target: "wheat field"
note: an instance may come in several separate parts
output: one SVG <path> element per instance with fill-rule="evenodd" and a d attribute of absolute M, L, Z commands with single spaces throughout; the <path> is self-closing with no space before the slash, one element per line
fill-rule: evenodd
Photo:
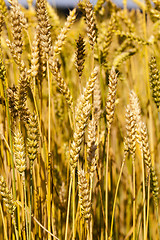
<path fill-rule="evenodd" d="M 45 0 L 36 0 L 36 6 L 32 6 L 32 0 L 28 0 L 28 9 L 23 8 L 16 0 L 9 0 L 11 5 L 9 10 L 6 6 L 4 0 L 0 0 L 0 142 L 0 239 L 11 240 L 52 239 L 71 240 L 160 240 L 160 211 L 159 202 L 160 156 L 160 2 L 156 0 L 143 2 L 135 0 L 139 8 L 130 12 L 127 8 L 127 0 L 123 1 L 124 8 L 120 9 L 110 0 L 98 0 L 94 7 L 89 0 L 81 0 L 75 8 L 69 11 L 67 16 L 60 13 Z"/>

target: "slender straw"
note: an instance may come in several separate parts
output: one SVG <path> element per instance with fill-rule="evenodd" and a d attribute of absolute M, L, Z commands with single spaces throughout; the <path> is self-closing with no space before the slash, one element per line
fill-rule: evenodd
<path fill-rule="evenodd" d="M 72 173 L 73 177 L 73 185 L 72 194 L 73 208 L 73 217 L 72 215 L 73 219 L 73 240 L 75 239 L 75 168 Z"/>
<path fill-rule="evenodd" d="M 25 213 L 26 225 L 27 239 L 28 240 L 29 238 L 28 222 L 27 209 L 27 194 L 25 180 L 25 173 L 23 172 L 22 178 L 24 179 L 22 179 L 24 190 L 25 204 Z"/>
<path fill-rule="evenodd" d="M 108 129 L 107 138 L 107 149 L 106 164 L 106 179 L 105 194 L 106 192 L 105 206 L 106 222 L 106 228 L 105 232 L 106 240 L 108 240 L 108 170 L 109 154 L 109 149 L 110 133 L 110 128 Z"/>
<path fill-rule="evenodd" d="M 47 69 L 48 85 L 48 105 L 49 103 L 48 110 L 48 167 L 47 165 L 48 171 L 48 185 L 47 200 L 47 204 L 48 220 L 48 231 L 51 232 L 51 179 L 50 162 L 49 156 L 51 149 L 51 88 L 49 72 L 49 64 L 47 60 Z M 48 235 L 48 239 L 51 240 L 51 237 L 49 233 Z"/>
<path fill-rule="evenodd" d="M 68 202 L 67 211 L 66 224 L 65 238 L 65 240 L 67 240 L 68 225 L 69 219 L 70 204 L 71 195 L 72 181 L 72 176 L 70 179 L 69 191 Z"/>
<path fill-rule="evenodd" d="M 115 194 L 113 208 L 112 214 L 111 227 L 110 235 L 110 239 L 112 239 L 113 231 L 114 216 L 115 212 L 116 204 L 117 196 L 119 188 L 119 186 L 122 174 L 125 161 L 125 157 L 124 157 L 121 168 L 120 173 L 117 184 Z"/>
<path fill-rule="evenodd" d="M 132 165 L 133 165 L 133 240 L 137 239 L 136 238 L 136 210 L 135 197 L 136 193 L 135 195 L 135 157 L 134 157 Z"/>

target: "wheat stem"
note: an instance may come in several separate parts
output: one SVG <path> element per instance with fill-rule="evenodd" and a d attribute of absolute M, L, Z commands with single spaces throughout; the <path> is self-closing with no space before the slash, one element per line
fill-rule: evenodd
<path fill-rule="evenodd" d="M 107 153 L 106 160 L 106 180 L 105 191 L 106 195 L 105 202 L 105 214 L 106 218 L 105 216 L 106 224 L 106 228 L 105 232 L 106 240 L 108 240 L 108 172 L 109 156 L 109 152 L 110 136 L 110 128 L 108 129 L 107 138 L 107 151 L 106 155 Z"/>
<path fill-rule="evenodd" d="M 32 198 L 33 188 L 33 184 L 32 173 L 30 173 L 30 210 L 29 217 L 30 215 L 29 220 L 29 240 L 31 240 L 31 220 L 32 206 Z"/>
<path fill-rule="evenodd" d="M 146 224 L 146 229 L 145 236 L 145 240 L 147 240 L 148 227 L 149 217 L 149 213 L 150 199 L 150 174 L 149 172 L 148 186 L 148 192 L 147 196 L 148 194 L 147 199 L 148 197 L 147 202 L 147 209 Z"/>
<path fill-rule="evenodd" d="M 9 106 L 7 94 L 6 87 L 7 83 L 6 82 L 8 80 L 4 79 L 6 80 L 4 83 L 3 81 L 4 92 L 6 104 L 7 112 L 7 118 L 8 122 L 9 134 L 10 143 L 11 155 L 11 164 L 13 171 L 13 194 L 15 200 L 16 198 L 16 188 L 15 173 L 14 160 L 13 147 L 13 143 L 11 129 L 11 122 L 9 110 Z"/>
<path fill-rule="evenodd" d="M 4 236 L 5 240 L 8 240 L 7 231 L 5 223 L 4 216 L 1 203 L 0 204 L 0 210 L 2 218 L 3 225 L 4 231 Z"/>
<path fill-rule="evenodd" d="M 154 144 L 153 127 L 152 115 L 151 104 L 151 98 L 150 89 L 149 72 L 149 68 L 148 64 L 149 60 L 148 55 L 148 49 L 146 45 L 144 46 L 145 52 L 145 69 L 146 75 L 147 87 L 146 91 L 147 89 L 148 104 L 149 120 L 149 126 L 150 138 L 151 154 L 152 164 L 154 167 Z M 143 24 L 144 36 L 145 40 L 147 39 L 146 22 L 146 12 L 147 11 L 143 10 Z"/>
<path fill-rule="evenodd" d="M 118 180 L 116 187 L 115 195 L 114 200 L 113 208 L 112 213 L 111 226 L 110 235 L 110 239 L 112 239 L 113 232 L 113 228 L 114 218 L 116 205 L 118 190 L 119 190 L 119 186 L 122 174 L 125 161 L 125 157 L 124 157 L 121 167 L 121 168 Z"/>
<path fill-rule="evenodd" d="M 93 178 L 94 177 L 90 176 L 90 200 L 92 203 L 92 197 L 93 183 Z M 92 224 L 93 218 L 92 220 L 92 215 L 91 213 L 90 226 L 90 240 L 94 239 L 93 238 L 93 233 Z"/>
<path fill-rule="evenodd" d="M 25 173 L 23 172 L 22 178 L 24 190 L 25 204 L 25 211 L 26 225 L 27 239 L 28 240 L 29 238 L 28 223 L 27 208 L 27 194 L 25 180 Z"/>
<path fill-rule="evenodd" d="M 70 181 L 69 190 L 68 203 L 67 210 L 66 225 L 65 236 L 65 240 L 67 240 L 67 236 L 68 228 L 69 218 L 70 204 L 71 194 L 72 184 L 72 180 L 73 180 L 71 176 Z"/>
<path fill-rule="evenodd" d="M 73 169 L 72 172 L 73 183 L 72 190 L 72 199 L 73 203 L 72 201 L 73 205 L 73 217 L 72 215 L 73 221 L 73 240 L 75 239 L 75 233 L 76 235 L 75 230 L 75 169 Z"/>
<path fill-rule="evenodd" d="M 47 203 L 48 219 L 48 231 L 51 232 L 51 185 L 50 187 L 51 181 L 51 173 L 50 169 L 49 156 L 51 149 L 51 86 L 50 79 L 49 68 L 49 64 L 47 60 L 47 69 L 48 85 L 48 186 L 47 199 Z M 51 237 L 48 233 L 48 239 L 50 240 L 51 238 Z"/>
<path fill-rule="evenodd" d="M 136 205 L 135 200 L 136 194 L 135 187 L 136 189 L 135 178 L 135 159 L 133 159 L 133 164 L 132 162 L 133 168 L 133 240 L 137 239 L 136 238 Z"/>
<path fill-rule="evenodd" d="M 19 240 L 19 234 L 17 228 L 16 220 L 15 217 L 15 213 L 12 218 L 15 231 L 16 239 L 17 240 Z"/>
<path fill-rule="evenodd" d="M 146 209 L 145 196 L 146 192 L 145 194 L 145 171 L 144 167 L 143 156 L 142 157 L 142 171 L 143 185 L 143 224 L 144 224 L 143 228 L 144 240 L 145 240 L 146 226 Z"/>

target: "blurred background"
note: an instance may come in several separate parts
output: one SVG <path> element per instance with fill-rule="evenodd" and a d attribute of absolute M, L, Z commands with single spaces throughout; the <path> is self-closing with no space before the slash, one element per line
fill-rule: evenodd
<path fill-rule="evenodd" d="M 78 0 L 48 0 L 52 5 L 57 7 L 58 8 L 73 8 L 78 2 Z M 128 0 L 127 3 L 127 7 L 130 8 L 137 8 L 137 6 L 132 0 Z M 118 6 L 123 7 L 123 0 L 114 0 L 112 1 L 118 5 Z M 27 6 L 27 0 L 19 0 L 19 2 L 25 6 L 26 8 Z M 92 4 L 94 4 L 98 1 L 96 0 L 90 0 Z M 8 5 L 8 1 L 6 0 L 5 1 Z M 33 1 L 34 3 L 37 1 Z"/>

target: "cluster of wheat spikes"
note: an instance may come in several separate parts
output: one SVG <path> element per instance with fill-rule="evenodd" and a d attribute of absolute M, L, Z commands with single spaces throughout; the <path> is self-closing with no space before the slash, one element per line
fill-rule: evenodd
<path fill-rule="evenodd" d="M 147 0 L 143 2 L 135 0 L 140 9 L 127 11 L 127 1 L 123 1 L 124 9 L 119 8 L 109 0 L 98 0 L 94 7 L 89 0 L 80 0 L 76 7 L 68 12 L 68 17 L 54 8 L 45 0 L 36 0 L 36 5 L 32 6 L 32 0 L 28 0 L 28 9 L 23 8 L 16 0 L 9 0 L 10 8 L 6 7 L 4 0 L 0 0 L 0 239 L 11 240 L 52 239 L 67 240 L 99 240 L 148 240 L 160 240 L 160 215 L 159 192 L 160 164 L 160 32 L 160 1 L 154 0 L 154 6 Z"/>

